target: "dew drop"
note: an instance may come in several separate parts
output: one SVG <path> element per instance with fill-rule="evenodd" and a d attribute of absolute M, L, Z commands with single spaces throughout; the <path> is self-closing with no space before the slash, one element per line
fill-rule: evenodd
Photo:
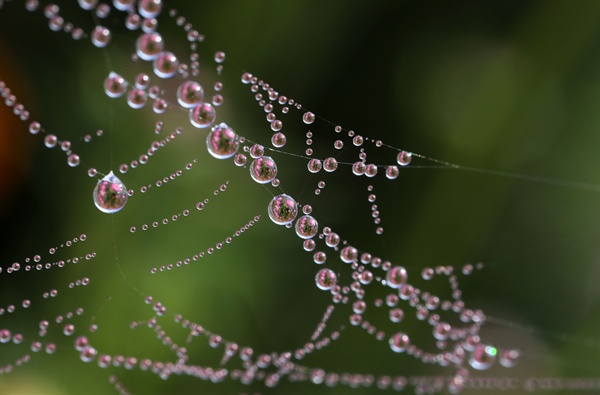
<path fill-rule="evenodd" d="M 109 29 L 103 26 L 96 26 L 92 32 L 91 36 L 91 40 L 94 45 L 99 48 L 106 47 L 110 43 L 111 37 L 111 33 Z"/>
<path fill-rule="evenodd" d="M 130 107 L 134 109 L 138 109 L 143 108 L 147 101 L 147 94 L 144 90 L 137 88 L 134 89 L 130 90 L 127 96 L 127 103 Z"/>
<path fill-rule="evenodd" d="M 315 236 L 318 232 L 318 223 L 316 219 L 309 215 L 304 215 L 297 220 L 295 225 L 295 229 L 296 233 L 300 238 L 305 239 L 309 239 Z"/>
<path fill-rule="evenodd" d="M 315 120 L 315 115 L 311 112 L 307 112 L 303 114 L 303 122 L 306 124 L 312 124 Z"/>
<path fill-rule="evenodd" d="M 210 127 L 213 123 L 216 117 L 216 111 L 213 106 L 209 103 L 201 103 L 190 109 L 189 118 L 192 125 L 197 128 L 205 128 Z"/>
<path fill-rule="evenodd" d="M 497 353 L 497 349 L 495 347 L 482 343 L 478 343 L 475 347 L 471 354 L 469 358 L 469 363 L 474 369 L 481 370 L 485 370 L 491 367 L 495 361 Z"/>
<path fill-rule="evenodd" d="M 115 213 L 121 210 L 125 205 L 127 201 L 127 190 L 124 184 L 116 177 L 112 171 L 106 176 L 97 182 L 93 192 L 93 199 L 96 206 L 99 210 L 105 213 Z"/>
<path fill-rule="evenodd" d="M 204 98 L 204 91 L 202 87 L 198 82 L 192 81 L 186 81 L 179 86 L 176 93 L 177 100 L 182 107 L 187 108 L 192 108 L 196 106 L 201 103 Z"/>
<path fill-rule="evenodd" d="M 408 335 L 402 332 L 398 332 L 389 339 L 389 343 L 390 347 L 394 352 L 399 353 L 406 351 L 410 343 Z"/>
<path fill-rule="evenodd" d="M 279 225 L 285 225 L 291 223 L 296 217 L 298 213 L 298 207 L 296 201 L 291 197 L 285 194 L 281 194 L 273 198 L 270 203 L 268 207 L 268 214 L 271 220 L 275 223 Z"/>
<path fill-rule="evenodd" d="M 388 271 L 386 275 L 386 284 L 392 288 L 399 288 L 406 282 L 407 278 L 407 272 L 405 268 L 401 266 L 395 266 Z"/>
<path fill-rule="evenodd" d="M 277 148 L 281 148 L 285 146 L 287 140 L 285 135 L 281 132 L 278 132 L 274 133 L 271 139 L 272 145 Z"/>
<path fill-rule="evenodd" d="M 412 157 L 412 153 L 405 151 L 401 151 L 398 153 L 397 160 L 398 164 L 402 166 L 406 166 L 409 164 L 410 164 Z"/>
<path fill-rule="evenodd" d="M 160 13 L 162 9 L 162 0 L 140 0 L 138 4 L 138 11 L 141 16 L 145 18 L 156 18 Z"/>
<path fill-rule="evenodd" d="M 323 165 L 324 170 L 328 172 L 332 172 L 336 170 L 338 166 L 338 163 L 336 159 L 332 157 L 329 157 L 324 160 Z"/>
<path fill-rule="evenodd" d="M 226 123 L 220 123 L 219 125 L 215 125 L 207 136 L 206 142 L 208 151 L 212 156 L 218 159 L 226 159 L 235 155 L 239 147 L 240 140 L 238 135 Z"/>
<path fill-rule="evenodd" d="M 310 173 L 318 173 L 322 168 L 322 162 L 318 159 L 312 159 L 308 162 L 307 167 Z"/>
<path fill-rule="evenodd" d="M 139 58 L 143 60 L 152 60 L 156 59 L 163 50 L 164 46 L 164 42 L 161 35 L 155 32 L 142 34 L 137 40 L 136 43 L 136 53 Z"/>
<path fill-rule="evenodd" d="M 171 52 L 166 51 L 161 53 L 153 60 L 153 69 L 156 75 L 161 78 L 169 78 L 175 75 L 179 66 L 179 62 L 176 56 Z"/>
<path fill-rule="evenodd" d="M 320 269 L 317 273 L 315 277 L 315 282 L 318 288 L 322 290 L 330 290 L 336 285 L 337 281 L 337 277 L 334 271 L 328 268 Z"/>
<path fill-rule="evenodd" d="M 277 166 L 275 161 L 271 157 L 267 156 L 261 156 L 261 157 L 254 159 L 250 165 L 249 169 L 252 179 L 258 183 L 263 184 L 269 183 L 275 179 L 277 174 Z"/>
<path fill-rule="evenodd" d="M 114 72 L 110 72 L 108 77 L 104 80 L 104 90 L 107 96 L 112 98 L 116 98 L 121 96 L 126 92 L 127 84 L 124 78 L 118 74 Z"/>

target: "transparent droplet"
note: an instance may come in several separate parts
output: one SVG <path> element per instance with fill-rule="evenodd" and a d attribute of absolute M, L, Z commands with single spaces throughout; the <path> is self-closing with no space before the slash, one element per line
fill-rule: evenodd
<path fill-rule="evenodd" d="M 357 249 L 351 246 L 345 246 L 340 252 L 340 257 L 343 262 L 347 263 L 351 263 L 356 261 L 358 257 L 358 253 Z"/>
<path fill-rule="evenodd" d="M 318 232 L 318 223 L 316 219 L 309 215 L 304 215 L 297 220 L 295 225 L 295 229 L 298 236 L 303 239 L 309 239 L 315 236 Z"/>
<path fill-rule="evenodd" d="M 115 213 L 121 210 L 126 204 L 128 195 L 125 185 L 111 172 L 106 176 L 97 182 L 93 192 L 93 199 L 96 206 L 100 211 L 107 213 Z"/>
<path fill-rule="evenodd" d="M 270 203 L 268 207 L 268 214 L 273 222 L 279 225 L 285 225 L 291 223 L 296 217 L 298 213 L 298 206 L 295 200 L 291 197 L 285 194 L 281 194 L 273 198 Z"/>
<path fill-rule="evenodd" d="M 111 37 L 111 33 L 109 29 L 103 26 L 96 26 L 92 32 L 91 36 L 91 40 L 93 44 L 97 47 L 101 48 L 105 47 L 110 43 Z"/>
<path fill-rule="evenodd" d="M 312 124 L 315 120 L 315 115 L 311 112 L 307 112 L 303 114 L 303 122 L 306 124 Z"/>
<path fill-rule="evenodd" d="M 255 159 L 258 158 L 262 157 L 264 154 L 264 147 L 261 145 L 259 144 L 255 144 L 250 147 L 249 152 L 250 156 Z"/>
<path fill-rule="evenodd" d="M 213 123 L 216 117 L 216 111 L 213 106 L 209 103 L 200 103 L 190 110 L 189 114 L 189 118 L 191 123 L 194 127 L 201 128 L 205 128 L 210 127 Z"/>
<path fill-rule="evenodd" d="M 318 173 L 322 168 L 322 162 L 318 159 L 312 159 L 308 162 L 307 167 L 310 173 Z"/>
<path fill-rule="evenodd" d="M 177 100 L 182 107 L 187 108 L 192 108 L 196 106 L 201 103 L 204 98 L 204 91 L 202 87 L 198 82 L 192 81 L 186 81 L 179 86 L 176 93 Z"/>
<path fill-rule="evenodd" d="M 389 339 L 389 344 L 392 351 L 399 353 L 406 351 L 410 343 L 410 341 L 408 335 L 402 332 L 399 332 L 395 334 Z"/>
<path fill-rule="evenodd" d="M 322 290 L 330 290 L 336 285 L 337 281 L 337 277 L 334 271 L 328 268 L 320 269 L 317 273 L 315 277 L 315 282 L 318 288 Z"/>
<path fill-rule="evenodd" d="M 407 272 L 405 268 L 401 266 L 395 266 L 388 271 L 386 277 L 386 281 L 387 285 L 393 288 L 399 288 L 406 282 L 407 278 Z"/>
<path fill-rule="evenodd" d="M 215 125 L 207 136 L 206 142 L 209 153 L 214 157 L 218 159 L 226 159 L 232 157 L 238 151 L 240 140 L 238 135 L 226 123 L 220 123 L 219 125 Z"/>
<path fill-rule="evenodd" d="M 324 170 L 328 172 L 332 172 L 336 170 L 338 166 L 337 160 L 336 159 L 332 157 L 329 157 L 324 160 L 323 165 Z"/>
<path fill-rule="evenodd" d="M 519 350 L 513 349 L 505 349 L 507 350 L 502 350 L 499 361 L 501 365 L 507 368 L 509 368 L 514 367 L 518 360 L 520 356 L 520 354 Z"/>
<path fill-rule="evenodd" d="M 69 166 L 74 167 L 78 166 L 80 163 L 80 157 L 76 154 L 70 154 L 67 161 L 69 165 Z"/>
<path fill-rule="evenodd" d="M 482 343 L 478 343 L 475 347 L 471 354 L 469 358 L 469 364 L 475 369 L 480 370 L 484 370 L 490 368 L 494 363 L 496 359 L 497 353 L 497 349 L 493 346 Z"/>
<path fill-rule="evenodd" d="M 253 180 L 259 183 L 263 184 L 268 183 L 272 181 L 276 178 L 277 172 L 277 166 L 275 161 L 271 157 L 267 156 L 263 156 L 253 160 L 249 168 L 250 174 Z"/>
<path fill-rule="evenodd" d="M 138 109 L 143 108 L 147 101 L 147 92 L 141 89 L 136 88 L 131 90 L 130 90 L 127 96 L 127 102 L 130 107 L 134 109 Z"/>
<path fill-rule="evenodd" d="M 397 160 L 398 164 L 402 166 L 404 166 L 408 165 L 411 161 L 412 157 L 412 153 L 405 151 L 401 151 L 398 153 Z"/>
<path fill-rule="evenodd" d="M 146 33 L 139 36 L 136 42 L 136 53 L 139 58 L 143 60 L 152 60 L 156 59 L 163 50 L 164 46 L 164 42 L 161 35 L 155 32 Z"/>
<path fill-rule="evenodd" d="M 104 80 L 104 90 L 107 96 L 112 98 L 116 98 L 121 96 L 125 93 L 127 86 L 125 79 L 121 76 L 114 72 L 110 72 L 108 77 Z"/>
<path fill-rule="evenodd" d="M 138 4 L 138 11 L 141 16 L 145 18 L 156 18 L 160 13 L 162 9 L 162 0 L 140 0 Z"/>
<path fill-rule="evenodd" d="M 389 179 L 396 179 L 399 175 L 399 170 L 397 166 L 387 166 L 386 169 L 386 177 Z"/>
<path fill-rule="evenodd" d="M 161 53 L 153 60 L 153 69 L 156 75 L 161 78 L 169 78 L 175 75 L 179 66 L 179 62 L 176 56 L 171 52 L 166 51 Z"/>
<path fill-rule="evenodd" d="M 276 132 L 278 133 L 274 133 L 271 139 L 272 145 L 277 148 L 281 148 L 285 146 L 287 140 L 285 135 L 281 132 Z"/>

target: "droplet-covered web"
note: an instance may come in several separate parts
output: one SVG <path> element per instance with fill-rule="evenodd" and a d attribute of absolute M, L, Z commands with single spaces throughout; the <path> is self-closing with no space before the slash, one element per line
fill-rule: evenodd
<path fill-rule="evenodd" d="M 400 182 L 400 173 L 424 157 L 327 121 L 250 72 L 236 69 L 238 87 L 251 95 L 264 120 L 259 131 L 240 122 L 232 111 L 224 111 L 228 100 L 223 75 L 229 65 L 224 51 L 212 51 L 209 59 L 201 58 L 199 49 L 206 39 L 186 18 L 160 0 L 114 0 L 111 5 L 91 0 L 79 0 L 81 10 L 92 13 L 97 25 L 86 31 L 63 18 L 59 5 L 25 1 L 26 10 L 44 15 L 51 30 L 68 34 L 75 41 L 87 40 L 97 51 L 107 51 L 121 36 L 120 27 L 125 27 L 131 47 L 130 69 L 141 70 L 140 64 L 148 64 L 152 71 L 132 73 L 125 67 L 107 70 L 96 88 L 113 106 L 137 112 L 148 110 L 158 118 L 151 132 L 160 136 L 135 158 L 117 157 L 110 165 L 90 163 L 74 151 L 74 144 L 48 129 L 17 100 L 7 83 L 0 81 L 0 92 L 6 103 L 47 148 L 63 151 L 69 168 L 80 169 L 85 162 L 91 183 L 77 186 L 93 193 L 91 200 L 99 211 L 117 217 L 126 214 L 130 206 L 142 207 L 140 196 L 167 190 L 198 169 L 198 157 L 230 175 L 242 174 L 253 185 L 239 194 L 264 192 L 254 214 L 232 225 L 229 233 L 210 246 L 166 262 L 142 262 L 144 274 L 157 277 L 215 260 L 228 249 L 244 248 L 238 240 L 248 232 L 260 232 L 269 225 L 280 240 L 293 240 L 312 271 L 306 285 L 327 304 L 303 345 L 294 344 L 283 350 L 262 350 L 261 346 L 230 339 L 177 312 L 178 307 L 161 303 L 152 290 L 142 290 L 132 305 L 143 307 L 148 318 L 125 323 L 129 331 L 150 330 L 170 352 L 168 357 L 154 360 L 138 354 L 95 348 L 93 336 L 101 336 L 102 321 L 84 326 L 74 319 L 89 314 L 84 307 L 36 323 L 37 335 L 26 337 L 9 318 L 0 323 L 0 348 L 12 343 L 22 348 L 22 356 L 2 367 L 2 373 L 10 373 L 36 357 L 38 353 L 54 354 L 59 349 L 74 351 L 82 362 L 96 365 L 103 372 L 116 368 L 117 373 L 109 378 L 117 390 L 127 393 L 128 371 L 135 370 L 167 380 L 184 375 L 218 384 L 226 380 L 275 387 L 283 380 L 347 388 L 364 387 L 402 391 L 413 385 L 419 393 L 432 393 L 443 390 L 410 382 L 403 374 L 402 364 L 394 365 L 392 374 L 351 373 L 318 367 L 306 356 L 319 353 L 355 330 L 366 340 L 382 342 L 389 357 L 410 356 L 413 360 L 445 369 L 444 390 L 457 394 L 467 387 L 473 371 L 515 366 L 522 351 L 509 347 L 499 347 L 483 335 L 487 317 L 483 310 L 470 308 L 459 284 L 462 279 L 483 268 L 483 264 L 445 265 L 424 268 L 383 258 L 357 240 L 349 240 L 347 229 L 327 221 L 322 202 L 327 201 L 332 179 L 348 175 L 369 185 L 355 184 L 364 191 L 370 227 L 363 230 L 382 238 L 384 226 L 377 188 L 382 183 Z M 198 185 L 184 192 L 193 196 L 186 207 L 172 207 L 168 216 L 149 212 L 122 227 L 132 239 L 222 210 L 217 204 L 241 184 L 230 177 L 212 186 Z M 195 147 L 195 157 L 182 160 L 150 182 L 138 176 L 135 170 L 146 166 L 184 134 Z M 77 264 L 96 265 L 94 252 L 78 257 L 44 262 L 38 255 L 1 269 L 3 278 L 23 272 L 44 272 Z M 36 295 L 41 304 L 84 288 L 95 280 L 91 274 Z M 189 51 L 177 51 L 160 29 L 164 23 L 179 26 Z M 190 355 L 201 342 L 220 352 L 214 361 L 198 364 Z M 308 180 L 301 194 L 292 186 L 295 180 L 286 171 L 291 156 L 299 162 L 296 172 Z M 418 335 L 404 325 L 409 316 L 425 326 L 430 345 L 421 345 Z M 0 309 L 4 318 L 35 303 L 33 297 Z M 83 143 L 106 137 L 100 129 L 81 138 Z M 186 335 L 178 338 L 163 328 L 173 324 Z M 53 327 L 61 329 L 54 339 L 47 335 Z M 166 125 L 175 119 L 178 124 L 168 132 Z M 203 191 L 211 187 L 210 199 Z"/>

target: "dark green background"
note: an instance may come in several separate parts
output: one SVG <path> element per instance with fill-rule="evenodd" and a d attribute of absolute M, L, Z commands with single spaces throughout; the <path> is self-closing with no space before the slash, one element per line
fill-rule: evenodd
<path fill-rule="evenodd" d="M 315 217 L 354 246 L 408 268 L 414 283 L 442 296 L 449 294 L 445 281 L 422 282 L 418 277 L 422 267 L 484 262 L 487 268 L 461 281 L 465 303 L 509 325 L 486 324 L 481 334 L 498 347 L 520 347 L 525 354 L 515 369 L 496 368 L 472 375 L 508 377 L 600 378 L 600 205 L 598 189 L 600 182 L 600 3 L 592 0 L 541 1 L 237 1 L 167 2 L 207 37 L 200 47 L 201 81 L 208 92 L 215 79 L 212 53 L 221 49 L 228 55 L 223 76 L 225 101 L 217 115 L 245 137 L 268 146 L 271 132 L 248 86 L 238 83 L 242 71 L 249 71 L 323 118 L 312 125 L 316 158 L 333 155 L 334 124 L 393 146 L 466 167 L 462 169 L 435 168 L 437 163 L 416 158 L 397 180 L 351 176 L 347 165 L 332 173 L 308 177 L 304 159 L 275 153 L 283 189 L 302 203 L 313 204 Z M 75 42 L 63 33 L 51 32 L 42 13 L 26 13 L 22 3 L 12 0 L 0 9 L 0 77 L 47 130 L 71 142 L 84 163 L 72 170 L 58 148 L 50 150 L 3 106 L 0 110 L 1 164 L 0 212 L 3 229 L 0 260 L 3 269 L 38 253 L 51 261 L 48 249 L 85 232 L 88 241 L 58 252 L 56 260 L 97 252 L 95 260 L 39 273 L 0 274 L 0 307 L 32 299 L 32 308 L 0 317 L 0 326 L 25 334 L 25 346 L 1 345 L 0 364 L 10 363 L 22 354 L 37 331 L 38 322 L 83 305 L 86 313 L 76 321 L 79 334 L 94 320 L 100 328 L 90 339 L 101 353 L 175 360 L 148 329 L 129 330 L 129 323 L 153 315 L 142 296 L 150 294 L 169 308 L 163 325 L 176 342 L 184 344 L 185 334 L 168 322 L 178 313 L 231 340 L 263 352 L 294 350 L 307 342 L 329 299 L 313 285 L 317 268 L 293 232 L 272 224 L 265 210 L 274 190 L 251 182 L 246 170 L 207 155 L 203 132 L 188 126 L 185 112 L 165 116 L 165 132 L 185 125 L 185 132 L 151 158 L 149 164 L 119 177 L 136 193 L 118 215 L 103 215 L 94 206 L 90 195 L 96 181 L 85 174 L 90 166 L 106 173 L 144 153 L 154 139 L 155 114 L 148 108 L 134 112 L 121 100 L 107 99 L 100 87 L 108 72 L 107 63 L 130 80 L 148 64 L 129 61 L 137 33 L 122 28 L 122 14 L 114 11 L 113 43 L 104 54 L 87 41 Z M 367 393 L 383 391 L 282 383 L 273 390 L 228 381 L 218 385 L 176 376 L 164 382 L 153 374 L 83 364 L 56 324 L 49 337 L 60 347 L 56 355 L 34 354 L 30 363 L 0 377 L 0 393 L 115 393 L 107 378 L 114 373 L 132 393 Z M 388 344 L 349 326 L 338 342 L 302 361 L 308 366 L 334 371 L 412 376 L 453 373 L 389 351 Z M 150 268 L 192 256 L 230 235 L 257 214 L 261 221 L 218 253 L 183 269 L 151 276 Z M 302 155 L 307 127 L 299 122 L 301 112 L 292 111 L 283 119 L 288 151 Z M 209 196 L 208 208 L 156 230 L 131 234 L 128 227 L 163 220 Z M 409 308 L 402 327 L 416 343 L 431 350 L 430 327 L 416 320 Z M 169 50 L 186 51 L 184 34 L 166 14 L 158 20 Z M 187 346 L 193 362 L 217 367 L 220 355 L 199 338 Z M 89 32 L 94 21 L 73 2 L 59 2 L 63 16 Z M 138 188 L 171 174 L 195 158 L 199 161 L 182 177 L 143 196 Z M 367 162 L 386 164 L 395 162 L 395 151 L 366 143 Z M 366 187 L 374 186 L 385 234 L 376 237 Z M 391 334 L 395 329 L 384 322 L 388 311 L 370 307 L 365 317 Z M 350 272 L 330 250 L 327 264 L 347 280 Z M 347 322 L 349 306 L 340 306 L 329 328 Z M 88 288 L 67 289 L 68 282 L 86 276 L 92 280 Z M 62 294 L 55 300 L 45 301 L 39 296 L 54 287 Z M 80 138 L 101 128 L 106 134 L 86 144 Z M 348 139 L 341 160 L 357 160 Z M 230 180 L 228 190 L 215 198 L 212 190 Z M 319 179 L 328 184 L 319 198 L 313 192 Z"/>

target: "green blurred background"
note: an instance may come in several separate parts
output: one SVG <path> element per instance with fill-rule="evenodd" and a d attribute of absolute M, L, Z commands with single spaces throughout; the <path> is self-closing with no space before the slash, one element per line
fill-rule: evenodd
<path fill-rule="evenodd" d="M 216 79 L 223 82 L 225 101 L 217 116 L 246 138 L 270 146 L 271 131 L 248 86 L 239 82 L 242 71 L 249 71 L 322 118 L 309 127 L 300 123 L 298 110 L 283 117 L 288 152 L 303 154 L 306 131 L 313 131 L 315 158 L 338 154 L 341 160 L 354 161 L 357 153 L 346 138 L 343 152 L 333 150 L 334 125 L 428 157 L 461 165 L 462 169 L 436 168 L 436 163 L 417 158 L 396 179 L 353 177 L 347 165 L 330 174 L 307 175 L 305 159 L 274 153 L 283 189 L 304 204 L 312 204 L 320 226 L 329 226 L 357 248 L 406 267 L 417 285 L 442 296 L 450 294 L 444 280 L 426 283 L 417 278 L 423 267 L 485 262 L 486 268 L 460 281 L 466 306 L 482 309 L 491 317 L 481 336 L 499 347 L 519 347 L 525 354 L 515 369 L 496 367 L 473 376 L 581 378 L 600 378 L 600 2 L 591 0 L 503 1 L 167 1 L 164 7 L 177 9 L 207 40 L 199 46 L 202 84 L 207 92 Z M 149 294 L 167 306 L 168 314 L 161 322 L 173 340 L 183 345 L 186 335 L 171 322 L 177 313 L 239 344 L 253 347 L 257 353 L 297 349 L 306 343 L 331 299 L 313 285 L 317 267 L 292 231 L 272 224 L 265 210 L 274 190 L 252 182 L 246 170 L 207 155 L 203 132 L 189 126 L 184 112 L 157 117 L 149 107 L 135 111 L 102 93 L 102 83 L 111 68 L 131 80 L 149 65 L 129 60 L 138 33 L 125 30 L 121 12 L 113 12 L 106 24 L 113 27 L 113 42 L 104 53 L 85 40 L 76 43 L 64 32 L 51 32 L 41 12 L 27 13 L 21 1 L 4 1 L 0 13 L 0 77 L 46 130 L 72 142 L 83 163 L 72 170 L 60 148 L 47 149 L 5 105 L 0 108 L 0 214 L 4 232 L 0 254 L 2 269 L 40 253 L 48 261 L 96 253 L 96 259 L 42 272 L 0 274 L 0 308 L 31 298 L 32 308 L 0 316 L 0 326 L 25 334 L 25 344 L 1 346 L 0 364 L 12 363 L 27 350 L 40 322 L 83 306 L 86 313 L 75 320 L 79 334 L 88 333 L 87 326 L 95 322 L 100 329 L 88 338 L 101 353 L 174 361 L 174 356 L 148 328 L 129 329 L 130 321 L 147 320 L 154 311 L 142 301 Z M 372 388 L 325 387 L 283 380 L 274 390 L 229 380 L 219 385 L 179 376 L 164 381 L 153 374 L 81 363 L 70 339 L 59 334 L 61 325 L 54 325 L 47 339 L 57 343 L 56 355 L 32 354 L 32 361 L 0 377 L 0 393 L 115 393 L 107 378 L 115 373 L 130 392 L 140 394 L 195 393 L 334 394 L 386 393 Z M 340 340 L 303 360 L 305 365 L 330 371 L 413 376 L 453 373 L 391 352 L 387 344 L 348 324 Z M 156 119 L 164 119 L 166 134 L 184 125 L 184 133 L 159 150 L 147 165 L 118 176 L 136 193 L 118 215 L 101 214 L 93 205 L 91 194 L 96 179 L 86 176 L 89 166 L 105 173 L 142 155 L 157 137 L 153 132 Z M 233 234 L 257 214 L 263 216 L 257 224 L 217 253 L 183 269 L 151 275 L 150 268 L 188 258 Z M 187 53 L 185 33 L 165 14 L 158 21 L 168 49 Z M 433 351 L 429 325 L 419 322 L 409 308 L 402 327 L 418 345 Z M 220 352 L 210 349 L 202 337 L 186 345 L 194 363 L 218 366 Z M 65 19 L 90 32 L 94 20 L 74 2 L 57 2 Z M 171 217 L 186 208 L 193 210 L 190 216 L 146 232 L 129 233 L 129 228 Z M 196 158 L 193 169 L 164 186 L 141 195 L 139 187 L 169 176 Z M 396 151 L 368 143 L 367 162 L 393 164 Z M 373 184 L 385 234 L 376 236 L 366 186 Z M 396 330 L 386 322 L 387 310 L 370 308 L 365 317 L 389 334 Z M 88 240 L 50 256 L 47 250 L 84 233 Z M 328 264 L 347 282 L 351 271 L 329 251 Z M 350 306 L 339 306 L 327 330 L 346 324 Z M 218 49 L 227 53 L 223 75 L 217 78 L 212 55 Z M 86 275 L 91 285 L 69 289 L 66 284 Z M 42 300 L 42 291 L 60 290 L 56 300 Z M 211 199 L 202 213 L 194 209 L 196 201 Z M 327 182 L 321 197 L 313 194 L 319 180 Z M 228 180 L 228 190 L 214 197 L 213 191 Z M 386 294 L 374 288 L 368 301 Z M 81 140 L 85 134 L 94 136 L 89 144 Z M 176 82 L 162 82 L 173 91 Z"/>

